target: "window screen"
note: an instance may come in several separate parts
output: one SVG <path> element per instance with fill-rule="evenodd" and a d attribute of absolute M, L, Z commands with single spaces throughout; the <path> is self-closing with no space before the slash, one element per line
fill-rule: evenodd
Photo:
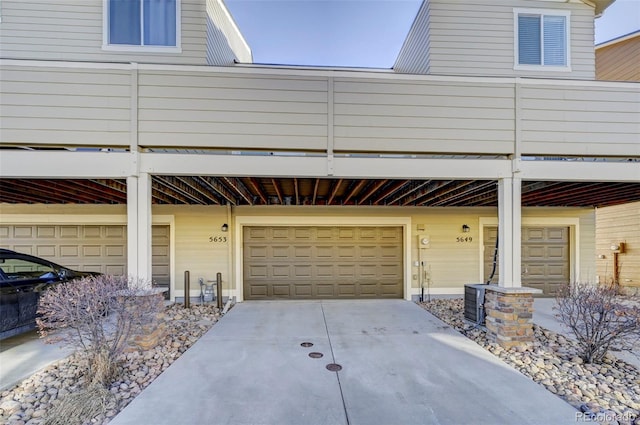
<path fill-rule="evenodd" d="M 109 44 L 141 46 L 176 46 L 177 8 L 176 0 L 109 0 Z"/>
<path fill-rule="evenodd" d="M 517 34 L 518 56 L 517 60 L 519 65 L 563 66 L 567 66 L 567 17 L 562 15 L 527 13 L 521 13 L 517 15 Z"/>

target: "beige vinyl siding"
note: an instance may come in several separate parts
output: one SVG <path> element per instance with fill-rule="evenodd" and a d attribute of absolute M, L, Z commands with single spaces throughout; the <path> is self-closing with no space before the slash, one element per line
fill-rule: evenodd
<path fill-rule="evenodd" d="M 574 82 L 548 82 L 544 80 L 521 80 L 420 76 L 412 77 L 373 73 L 345 73 L 335 76 L 316 71 L 245 70 L 235 73 L 209 67 L 157 66 L 153 65 L 57 66 L 41 63 L 35 68 L 20 63 L 0 66 L 0 86 L 2 122 L 2 142 L 29 145 L 129 147 L 137 134 L 137 145 L 146 148 L 164 148 L 326 152 L 346 153 L 487 154 L 501 155 L 514 153 L 518 142 L 523 155 L 578 156 L 640 156 L 640 83 Z M 130 111 L 131 105 L 137 105 L 138 111 Z"/>
<path fill-rule="evenodd" d="M 0 113 L 2 117 L 2 142 L 7 143 L 28 141 L 34 144 L 93 146 L 129 146 L 130 128 L 130 71 L 98 69 L 88 70 L 58 68 L 2 67 L 0 71 L 2 75 Z"/>
<path fill-rule="evenodd" d="M 251 51 L 237 27 L 234 23 L 230 14 L 226 10 L 221 0 L 206 0 L 207 24 L 207 63 L 210 65 L 231 65 L 236 61 L 243 63 L 252 63 Z"/>
<path fill-rule="evenodd" d="M 523 86 L 521 90 L 522 144 L 523 155 L 555 154 L 564 155 L 592 155 L 607 156 L 640 155 L 640 89 L 636 84 L 618 88 L 609 87 L 605 90 L 595 87 L 573 85 L 561 87 L 554 85 L 535 84 Z"/>
<path fill-rule="evenodd" d="M 190 278 L 191 296 L 199 295 L 200 287 L 197 279 L 201 277 L 205 280 L 214 280 L 218 272 L 223 273 L 223 290 L 229 289 L 230 282 L 229 269 L 229 253 L 228 246 L 231 242 L 228 238 L 226 243 L 215 243 L 208 240 L 212 236 L 222 236 L 231 237 L 231 232 L 222 233 L 220 229 L 223 223 L 227 223 L 227 212 L 226 207 L 214 206 L 188 206 L 153 206 L 153 213 L 163 215 L 170 214 L 175 216 L 175 268 L 174 273 L 176 297 L 182 297 L 184 293 L 184 271 L 190 271 Z"/>
<path fill-rule="evenodd" d="M 618 261 L 620 274 L 619 278 L 621 286 L 640 288 L 640 202 L 626 204 L 596 209 L 596 228 L 597 274 L 601 283 L 611 282 L 613 277 L 613 253 L 610 248 L 612 244 L 625 243 L 625 252 L 618 254 Z"/>
<path fill-rule="evenodd" d="M 291 206 L 265 207 L 240 206 L 233 209 L 234 216 L 254 216 L 309 217 L 309 225 L 317 225 L 317 217 L 364 217 L 370 218 L 411 217 L 410 258 L 404 261 L 419 261 L 417 234 L 427 234 L 430 238 L 430 248 L 426 249 L 422 258 L 427 264 L 431 277 L 431 288 L 441 292 L 459 292 L 465 283 L 478 283 L 481 279 L 481 262 L 480 218 L 494 218 L 497 223 L 496 209 L 487 207 L 465 208 L 373 207 Z M 231 240 L 223 243 L 209 242 L 209 236 L 227 236 L 232 239 L 234 232 L 234 222 L 228 220 L 225 206 L 153 205 L 153 215 L 174 216 L 174 233 L 175 265 L 173 277 L 175 282 L 175 296 L 181 297 L 184 289 L 184 271 L 190 271 L 192 296 L 199 294 L 198 278 L 214 279 L 217 272 L 222 273 L 224 290 L 242 288 L 242 282 L 236 287 L 230 262 L 240 261 L 229 256 Z M 583 279 L 593 280 L 596 273 L 595 211 L 591 209 L 569 208 L 523 208 L 523 219 L 539 225 L 553 225 L 565 219 L 577 219 L 579 228 L 579 259 L 572 251 L 571 268 L 578 262 L 577 270 Z M 126 216 L 126 207 L 118 205 L 14 205 L 2 204 L 1 209 L 2 214 L 47 214 L 55 222 L 55 215 L 103 215 Z M 415 292 L 419 287 L 417 278 L 418 268 L 411 266 L 411 286 Z M 457 242 L 457 236 L 472 237 L 472 242 Z M 229 223 L 229 232 L 222 233 L 220 229 L 223 223 Z M 470 226 L 470 233 L 462 233 L 461 228 L 464 223 Z M 627 236 L 628 248 L 633 249 L 632 240 Z M 424 227 L 425 231 L 418 231 L 418 226 Z"/>
<path fill-rule="evenodd" d="M 231 74 L 209 75 L 202 73 L 181 73 L 177 75 L 163 72 L 148 72 L 140 76 L 140 103 L 139 128 L 140 146 L 187 146 L 247 149 L 288 149 L 325 150 L 327 145 L 327 79 L 282 78 L 263 76 L 235 76 Z"/>
<path fill-rule="evenodd" d="M 444 75 L 468 75 L 523 76 L 549 78 L 595 79 L 593 46 L 594 34 L 593 24 L 594 16 L 594 9 L 581 2 L 560 2 L 517 0 L 484 0 L 480 1 L 462 0 L 429 0 L 428 13 L 418 16 L 410 35 L 428 30 L 428 50 L 422 50 L 421 55 L 410 57 L 419 50 L 425 37 L 409 38 L 399 56 L 395 71 L 413 73 L 417 72 Z M 535 71 L 514 70 L 514 8 L 521 8 L 569 10 L 571 12 L 570 23 L 571 28 L 570 39 L 571 72 Z M 419 44 L 414 46 L 410 42 Z"/>
<path fill-rule="evenodd" d="M 501 153 L 507 154 L 512 152 L 514 127 L 513 88 L 508 85 L 484 84 L 480 86 L 466 83 L 430 82 L 401 82 L 366 80 L 335 80 L 334 93 L 335 151 L 398 152 L 411 152 L 428 153 L 432 152 Z"/>
<path fill-rule="evenodd" d="M 93 0 L 72 1 L 64 0 L 49 0 L 37 2 L 28 2 L 17 0 L 2 0 L 2 23 L 0 27 L 0 50 L 2 58 L 21 59 L 117 62 L 171 63 L 180 64 L 206 64 L 206 17 L 204 0 L 181 0 L 181 53 L 128 52 L 103 50 L 103 0 Z"/>
<path fill-rule="evenodd" d="M 596 79 L 601 80 L 640 81 L 640 31 L 632 38 L 596 48 Z"/>

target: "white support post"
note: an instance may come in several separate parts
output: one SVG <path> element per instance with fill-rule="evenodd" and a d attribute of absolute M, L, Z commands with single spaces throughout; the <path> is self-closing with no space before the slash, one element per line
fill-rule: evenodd
<path fill-rule="evenodd" d="M 140 173 L 139 177 L 131 176 L 127 178 L 127 211 L 128 265 L 128 275 L 142 280 L 151 283 L 152 273 L 151 248 L 151 226 L 152 222 L 151 205 L 151 176 L 147 173 Z"/>
<path fill-rule="evenodd" d="M 521 178 L 501 178 L 498 184 L 498 206 L 499 210 L 498 214 L 499 218 L 498 234 L 499 242 L 499 287 L 514 288 L 521 287 Z"/>

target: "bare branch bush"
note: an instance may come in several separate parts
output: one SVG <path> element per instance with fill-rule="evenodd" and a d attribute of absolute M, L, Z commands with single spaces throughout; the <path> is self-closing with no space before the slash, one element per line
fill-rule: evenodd
<path fill-rule="evenodd" d="M 60 342 L 77 350 L 86 363 L 90 385 L 107 386 L 116 379 L 120 371 L 119 359 L 131 338 L 143 332 L 144 326 L 153 322 L 163 306 L 162 295 L 154 293 L 150 284 L 144 281 L 124 276 L 100 275 L 58 285 L 44 292 L 40 298 L 37 323 L 42 337 L 46 337 L 49 342 Z"/>
<path fill-rule="evenodd" d="M 609 350 L 613 348 L 619 348 L 631 345 L 640 338 L 640 304 L 637 298 L 620 295 L 614 286 L 600 286 L 583 283 L 574 283 L 565 286 L 559 290 L 557 297 L 556 315 L 564 325 L 568 327 L 574 335 L 581 350 L 581 356 L 586 363 L 601 363 Z"/>

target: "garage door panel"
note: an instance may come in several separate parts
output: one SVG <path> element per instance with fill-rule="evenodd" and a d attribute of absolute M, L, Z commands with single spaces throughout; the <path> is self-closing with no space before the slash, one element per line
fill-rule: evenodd
<path fill-rule="evenodd" d="M 300 240 L 310 240 L 312 237 L 312 233 L 311 229 L 303 228 L 295 228 L 294 231 L 294 239 L 299 241 Z"/>
<path fill-rule="evenodd" d="M 286 246 L 273 246 L 272 249 L 271 256 L 275 258 L 286 258 L 290 257 L 290 247 L 285 245 Z"/>
<path fill-rule="evenodd" d="M 36 227 L 36 232 L 37 238 L 53 238 L 56 236 L 55 227 L 51 226 L 40 226 Z"/>
<path fill-rule="evenodd" d="M 311 298 L 313 294 L 313 286 L 310 284 L 296 284 L 294 287 L 295 295 L 296 297 L 301 298 Z"/>
<path fill-rule="evenodd" d="M 295 278 L 309 278 L 313 277 L 313 269 L 312 265 L 308 264 L 306 265 L 296 265 L 293 267 L 294 271 L 293 276 Z"/>
<path fill-rule="evenodd" d="M 339 284 L 337 289 L 338 291 L 338 297 L 344 297 L 351 298 L 355 297 L 356 293 L 356 286 L 354 282 L 348 283 L 350 282 L 344 282 Z"/>
<path fill-rule="evenodd" d="M 102 234 L 100 226 L 81 226 L 82 237 L 87 239 L 94 238 L 100 238 Z"/>
<path fill-rule="evenodd" d="M 328 284 L 318 283 L 314 285 L 315 289 L 315 295 L 320 298 L 331 298 L 335 297 L 334 286 L 334 284 Z"/>
<path fill-rule="evenodd" d="M 99 257 L 102 253 L 102 247 L 99 245 L 86 245 L 82 246 L 82 256 L 87 257 Z"/>
<path fill-rule="evenodd" d="M 338 231 L 338 236 L 339 240 L 347 240 L 352 241 L 355 237 L 355 229 L 351 228 L 339 228 Z"/>
<path fill-rule="evenodd" d="M 274 228 L 271 235 L 272 239 L 289 239 L 290 235 L 290 229 L 288 228 Z"/>
<path fill-rule="evenodd" d="M 330 259 L 334 257 L 334 247 L 332 246 L 317 246 L 316 249 L 316 257 L 324 259 Z"/>
<path fill-rule="evenodd" d="M 104 229 L 104 237 L 107 238 L 114 238 L 121 239 L 125 237 L 125 230 L 124 226 L 105 226 Z"/>
<path fill-rule="evenodd" d="M 329 278 L 333 277 L 335 273 L 334 270 L 334 266 L 331 264 L 327 265 L 316 265 L 314 266 L 316 273 L 316 277 L 323 278 Z"/>
<path fill-rule="evenodd" d="M 247 299 L 286 298 L 347 298 L 383 296 L 388 297 L 402 297 L 403 268 L 402 228 L 308 226 L 286 227 L 246 227 L 243 232 L 244 242 L 243 266 L 244 272 L 244 294 Z M 266 284 L 267 290 L 254 291 L 253 287 L 263 288 Z M 383 290 L 381 286 L 383 281 L 391 288 Z M 387 239 L 382 238 L 386 232 Z"/>
<path fill-rule="evenodd" d="M 31 226 L 25 227 L 27 226 L 16 226 L 14 230 L 14 237 L 17 238 L 27 238 L 32 239 L 34 236 L 34 228 Z"/>
<path fill-rule="evenodd" d="M 312 246 L 295 246 L 294 249 L 294 257 L 297 259 L 308 259 L 312 258 L 313 253 L 313 249 Z"/>
<path fill-rule="evenodd" d="M 56 256 L 56 249 L 55 245 L 38 245 L 36 248 L 36 256 L 41 257 L 52 257 Z"/>
<path fill-rule="evenodd" d="M 356 256 L 356 247 L 354 246 L 344 246 L 338 248 L 338 257 L 340 260 L 347 259 L 354 259 Z"/>
<path fill-rule="evenodd" d="M 291 295 L 290 285 L 286 284 L 274 284 L 273 286 L 272 284 L 273 291 L 273 295 L 277 297 L 290 297 Z"/>
<path fill-rule="evenodd" d="M 60 226 L 59 231 L 59 237 L 63 239 L 77 239 L 81 237 L 81 226 Z"/>
<path fill-rule="evenodd" d="M 124 245 L 108 245 L 104 247 L 104 255 L 107 257 L 117 257 L 121 258 L 125 256 L 125 253 L 126 249 Z"/>

